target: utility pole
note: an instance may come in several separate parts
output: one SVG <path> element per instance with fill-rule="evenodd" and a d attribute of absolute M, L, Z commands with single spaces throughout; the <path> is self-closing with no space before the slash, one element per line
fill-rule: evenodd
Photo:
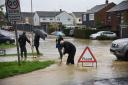
<path fill-rule="evenodd" d="M 15 20 L 13 24 L 15 32 L 16 40 L 17 51 L 18 61 L 18 65 L 20 66 L 21 65 L 20 58 L 19 45 L 18 41 L 18 37 L 17 30 L 16 22 Z"/>
<path fill-rule="evenodd" d="M 31 1 L 31 30 L 32 40 L 32 44 L 31 49 L 32 47 L 32 53 L 34 59 L 34 45 L 33 32 L 33 17 L 32 19 L 33 13 L 33 4 L 32 0 Z"/>

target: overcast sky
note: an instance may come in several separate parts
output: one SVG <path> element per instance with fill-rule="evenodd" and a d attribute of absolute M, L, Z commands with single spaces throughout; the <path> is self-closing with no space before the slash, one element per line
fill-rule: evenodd
<path fill-rule="evenodd" d="M 96 5 L 103 4 L 105 3 L 105 0 L 32 0 L 33 2 L 33 11 L 59 11 L 59 9 L 61 9 L 68 12 L 81 11 L 85 12 L 87 10 L 91 8 Z M 20 0 L 21 11 L 30 12 L 31 10 L 31 0 Z M 117 4 L 118 4 L 122 1 L 124 0 L 109 0 L 109 2 L 113 2 Z M 4 0 L 0 0 L 0 3 L 4 3 Z"/>

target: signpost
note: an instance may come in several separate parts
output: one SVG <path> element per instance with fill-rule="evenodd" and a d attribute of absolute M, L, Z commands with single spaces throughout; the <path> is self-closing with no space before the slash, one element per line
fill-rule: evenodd
<path fill-rule="evenodd" d="M 6 10 L 9 22 L 11 22 L 11 24 L 13 24 L 15 30 L 16 42 L 17 48 L 18 62 L 19 66 L 20 64 L 20 60 L 19 49 L 18 38 L 17 31 L 16 22 L 20 21 L 21 20 L 20 11 L 20 5 L 19 0 L 5 0 Z"/>
<path fill-rule="evenodd" d="M 8 19 L 12 24 L 12 22 L 16 22 L 21 20 L 20 11 L 20 7 L 19 0 L 6 0 L 6 4 L 5 2 L 6 6 L 6 9 L 8 17 Z"/>
<path fill-rule="evenodd" d="M 78 61 L 78 63 L 82 62 L 82 67 L 83 65 L 83 63 L 92 63 L 92 67 L 94 62 L 95 64 L 96 62 L 96 68 L 97 66 L 97 61 L 95 57 L 91 51 L 89 47 L 86 47 L 82 54 L 81 55 Z"/>

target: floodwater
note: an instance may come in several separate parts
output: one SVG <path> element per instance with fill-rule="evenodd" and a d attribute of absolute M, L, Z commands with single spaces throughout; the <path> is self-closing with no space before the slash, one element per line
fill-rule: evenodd
<path fill-rule="evenodd" d="M 70 41 L 71 42 L 75 45 L 77 50 L 76 52 L 75 61 L 75 65 L 68 65 L 67 67 L 66 62 L 67 56 L 66 54 L 63 58 L 63 61 L 60 65 L 59 55 L 57 50 L 55 47 L 55 38 L 49 38 L 45 40 L 46 41 L 41 40 L 40 45 L 40 50 L 42 54 L 43 52 L 43 56 L 40 56 L 39 60 L 56 60 L 56 64 L 53 65 L 45 69 L 43 69 L 29 73 L 15 76 L 13 77 L 2 79 L 0 81 L 0 85 L 119 85 L 117 84 L 107 84 L 109 78 L 112 83 L 114 83 L 117 81 L 111 81 L 111 79 L 123 78 L 127 78 L 128 76 L 128 62 L 122 61 L 117 61 L 115 56 L 114 55 L 110 53 L 109 49 L 112 41 L 107 41 L 89 40 L 81 39 L 65 38 L 66 41 Z M 95 57 L 96 57 L 97 61 L 97 68 L 95 63 L 93 67 L 82 67 L 82 65 L 81 63 L 77 64 L 79 58 L 86 47 L 89 47 Z M 16 52 L 16 50 L 14 49 L 10 49 L 6 51 L 11 53 Z M 15 60 L 16 58 L 9 57 L 11 58 L 5 59 L 6 60 L 11 60 L 9 59 Z M 27 45 L 29 53 L 30 52 L 31 52 L 30 46 L 28 45 Z M 93 65 L 89 63 L 86 64 L 86 63 L 83 65 Z M 121 85 L 126 85 L 124 84 L 118 84 Z M 2 58 L 0 60 L 3 59 L 4 62 L 4 60 L 4 58 Z M 32 59 L 30 56 L 29 59 Z M 128 81 L 124 83 L 128 83 Z"/>

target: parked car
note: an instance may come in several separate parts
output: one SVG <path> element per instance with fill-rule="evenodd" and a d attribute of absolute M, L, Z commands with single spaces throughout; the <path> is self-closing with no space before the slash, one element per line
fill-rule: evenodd
<path fill-rule="evenodd" d="M 114 54 L 117 58 L 117 59 L 121 60 L 119 59 L 123 59 L 128 60 L 128 38 L 124 38 L 122 39 L 118 39 L 113 41 L 111 47 L 110 48 L 110 52 Z"/>
<path fill-rule="evenodd" d="M 5 30 L 1 30 L 0 28 L 0 34 L 13 38 L 15 38 L 15 36 L 14 32 L 7 31 Z"/>
<path fill-rule="evenodd" d="M 15 43 L 15 39 L 4 35 L 0 34 L 0 43 L 9 43 L 7 44 Z"/>
<path fill-rule="evenodd" d="M 105 36 L 109 38 L 116 38 L 117 37 L 116 33 L 109 31 L 100 31 L 96 33 L 90 35 L 90 39 L 96 39 L 101 36 Z"/>
<path fill-rule="evenodd" d="M 11 26 L 3 26 L 4 28 L 3 29 L 7 31 L 14 31 L 14 28 Z"/>

